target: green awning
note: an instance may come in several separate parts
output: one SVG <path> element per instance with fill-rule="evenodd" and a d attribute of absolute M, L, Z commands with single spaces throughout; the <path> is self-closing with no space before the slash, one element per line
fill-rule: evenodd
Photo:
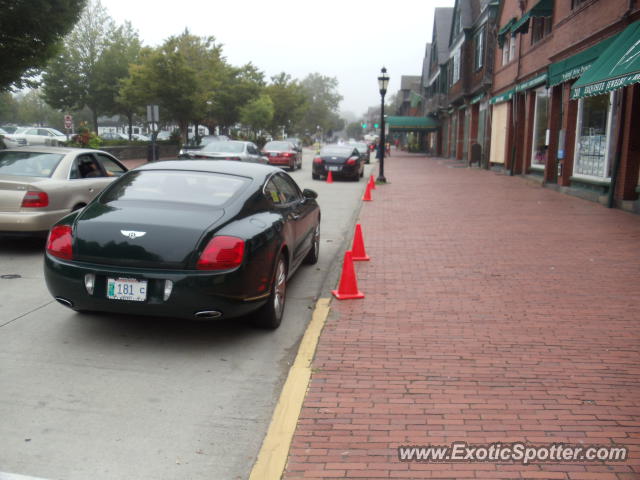
<path fill-rule="evenodd" d="M 514 91 L 515 90 L 511 89 L 499 95 L 497 95 L 491 98 L 489 102 L 491 104 L 501 103 L 512 99 Z"/>
<path fill-rule="evenodd" d="M 588 96 L 599 95 L 631 84 L 640 82 L 640 20 L 628 26 L 602 53 L 589 69 L 580 77 L 571 90 L 571 98 L 576 99 Z"/>
<path fill-rule="evenodd" d="M 504 40 L 507 33 L 511 32 L 511 28 L 516 22 L 516 18 L 514 17 L 501 29 L 498 31 L 497 38 L 500 48 L 502 48 L 504 44 Z"/>
<path fill-rule="evenodd" d="M 559 62 L 554 63 L 549 66 L 547 83 L 548 87 L 552 87 L 578 77 L 588 70 L 591 66 L 611 43 L 617 38 L 616 34 L 587 49 Z"/>
<path fill-rule="evenodd" d="M 470 104 L 473 105 L 479 102 L 484 98 L 485 94 L 486 93 L 482 92 L 471 99 Z"/>
<path fill-rule="evenodd" d="M 526 12 L 518 22 L 511 29 L 513 33 L 527 33 L 529 27 L 530 19 L 534 17 L 549 17 L 553 15 L 554 0 L 539 0 L 530 10 Z"/>
<path fill-rule="evenodd" d="M 517 85 L 515 89 L 516 92 L 524 91 L 541 84 L 546 82 L 547 78 L 547 72 L 544 72 L 524 82 Z"/>
<path fill-rule="evenodd" d="M 397 116 L 390 116 L 384 119 L 390 130 L 403 131 L 422 131 L 439 129 L 440 125 L 436 118 L 430 117 Z"/>

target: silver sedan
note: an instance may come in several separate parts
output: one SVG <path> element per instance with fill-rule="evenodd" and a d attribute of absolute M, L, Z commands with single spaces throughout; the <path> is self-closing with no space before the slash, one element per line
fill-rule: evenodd
<path fill-rule="evenodd" d="M 127 168 L 111 155 L 105 152 L 96 150 L 54 147 L 23 147 L 0 151 L 0 234 L 46 233 L 51 225 L 70 212 L 83 207 L 117 177 L 126 172 Z"/>
<path fill-rule="evenodd" d="M 199 159 L 210 159 L 233 160 L 246 162 L 263 163 L 268 163 L 267 158 L 263 156 L 255 144 L 247 141 L 213 141 L 204 146 L 202 149 L 195 151 L 187 151 L 185 157 Z"/>

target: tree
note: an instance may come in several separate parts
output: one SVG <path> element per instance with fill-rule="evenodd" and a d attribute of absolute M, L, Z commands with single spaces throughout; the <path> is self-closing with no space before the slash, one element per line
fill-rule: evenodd
<path fill-rule="evenodd" d="M 18 105 L 17 101 L 11 93 L 7 92 L 0 92 L 0 123 L 12 123 L 16 122 L 17 117 Z"/>
<path fill-rule="evenodd" d="M 122 107 L 117 98 L 121 81 L 129 76 L 129 66 L 138 62 L 141 49 L 141 43 L 137 32 L 128 21 L 114 30 L 112 35 L 106 42 L 105 47 L 95 64 L 95 103 L 102 112 L 113 115 L 113 114 L 124 113 Z"/>
<path fill-rule="evenodd" d="M 348 138 L 353 138 L 357 139 L 362 137 L 363 127 L 362 129 L 362 124 L 359 122 L 353 122 L 349 124 L 348 124 L 346 128 L 346 131 Z"/>
<path fill-rule="evenodd" d="M 218 119 L 218 123 L 224 127 L 228 128 L 237 123 L 240 119 L 240 114 L 242 107 L 251 101 L 259 97 L 263 90 L 265 85 L 263 72 L 259 71 L 253 64 L 250 63 L 240 67 L 227 66 L 224 72 L 223 79 L 219 90 L 213 94 L 213 111 L 214 117 Z"/>
<path fill-rule="evenodd" d="M 297 131 L 300 122 L 307 106 L 307 98 L 303 89 L 300 85 L 298 81 L 292 79 L 290 75 L 283 72 L 271 78 L 271 84 L 266 87 L 265 91 L 273 101 L 274 109 L 273 119 L 269 127 L 271 132 L 274 133 L 283 127 L 290 131 Z"/>
<path fill-rule="evenodd" d="M 328 77 L 323 76 L 317 73 L 312 73 L 302 80 L 301 85 L 305 92 L 307 99 L 308 107 L 303 118 L 302 123 L 303 130 L 314 132 L 319 124 L 322 131 L 335 130 L 339 123 L 336 119 L 339 104 L 343 97 L 337 92 L 338 82 L 336 78 Z"/>
<path fill-rule="evenodd" d="M 196 71 L 188 65 L 185 58 L 178 49 L 175 37 L 171 37 L 158 49 L 145 49 L 141 52 L 139 64 L 131 65 L 129 71 L 130 77 L 122 82 L 119 97 L 121 102 L 126 103 L 132 106 L 136 104 L 143 105 L 151 103 L 159 105 L 161 118 L 169 118 L 175 121 L 179 126 L 185 142 L 189 123 L 195 118 L 199 108 L 201 108 Z"/>
<path fill-rule="evenodd" d="M 105 72 L 97 67 L 100 58 L 109 43 L 109 39 L 114 36 L 115 24 L 102 5 L 99 0 L 91 0 L 84 10 L 73 31 L 65 38 L 63 51 L 50 62 L 43 76 L 45 100 L 53 107 L 62 110 L 80 109 L 85 106 L 89 107 L 93 114 L 93 126 L 97 132 L 97 121 L 99 110 L 101 106 L 99 93 L 101 82 L 98 74 Z"/>
<path fill-rule="evenodd" d="M 86 0 L 58 0 L 54 2 L 47 0 L 15 0 L 8 2 L 4 2 L 0 9 L 0 64 L 0 91 L 32 86 L 37 83 L 34 78 L 59 49 L 60 40 L 72 29 L 85 5 Z"/>
<path fill-rule="evenodd" d="M 274 113 L 274 106 L 271 99 L 268 95 L 264 94 L 259 97 L 251 101 L 240 109 L 240 119 L 243 124 L 248 126 L 253 130 L 254 134 L 258 131 L 265 129 L 271 124 Z"/>

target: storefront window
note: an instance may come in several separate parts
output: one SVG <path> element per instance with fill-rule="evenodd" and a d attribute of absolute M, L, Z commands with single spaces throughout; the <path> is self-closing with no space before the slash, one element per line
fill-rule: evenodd
<path fill-rule="evenodd" d="M 448 153 L 449 143 L 449 121 L 447 118 L 446 120 L 442 122 L 442 155 L 446 157 Z"/>
<path fill-rule="evenodd" d="M 452 116 L 451 127 L 451 147 L 450 156 L 455 158 L 457 154 L 458 132 L 458 116 L 456 111 Z"/>
<path fill-rule="evenodd" d="M 482 154 L 484 157 L 485 135 L 485 127 L 487 108 L 487 102 L 482 102 L 479 107 L 478 124 L 478 129 L 477 142 L 482 148 Z"/>
<path fill-rule="evenodd" d="M 576 134 L 576 143 L 574 165 L 574 174 L 602 178 L 609 178 L 608 165 L 608 150 L 611 112 L 610 103 L 611 98 L 609 94 L 583 98 L 579 101 Z"/>
<path fill-rule="evenodd" d="M 549 90 L 543 87 L 535 90 L 535 106 L 533 130 L 531 165 L 532 168 L 537 169 L 544 168 L 547 159 L 548 151 L 547 141 L 546 137 L 548 124 Z"/>
<path fill-rule="evenodd" d="M 464 121 L 463 144 L 463 148 L 462 146 L 463 154 L 463 159 L 467 160 L 468 156 L 469 130 L 470 124 L 471 110 L 469 107 L 464 110 Z"/>

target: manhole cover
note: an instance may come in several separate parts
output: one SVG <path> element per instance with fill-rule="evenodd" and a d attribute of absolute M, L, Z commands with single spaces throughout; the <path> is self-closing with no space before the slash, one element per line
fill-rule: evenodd
<path fill-rule="evenodd" d="M 0 275 L 0 278 L 3 279 L 14 279 L 21 278 L 21 275 L 15 274 L 3 274 L 5 275 Z"/>

